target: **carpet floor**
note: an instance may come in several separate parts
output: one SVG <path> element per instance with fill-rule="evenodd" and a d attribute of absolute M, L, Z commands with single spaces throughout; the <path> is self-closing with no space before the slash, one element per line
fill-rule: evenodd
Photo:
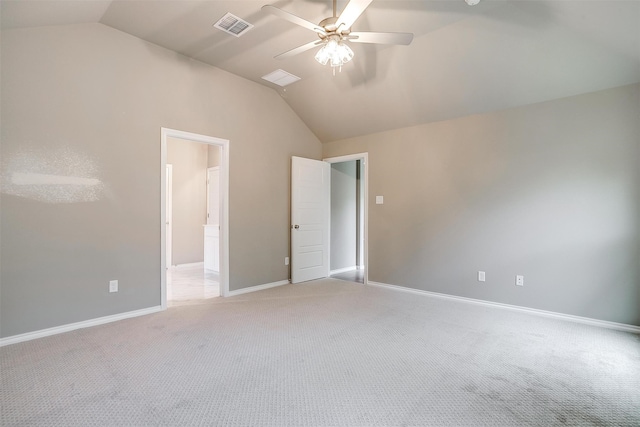
<path fill-rule="evenodd" d="M 5 426 L 386 426 L 640 426 L 640 339 L 637 335 L 523 313 L 328 279 L 297 285 L 288 285 L 234 297 L 211 299 L 197 305 L 171 307 L 167 311 L 8 346 L 0 348 L 0 425 Z"/>

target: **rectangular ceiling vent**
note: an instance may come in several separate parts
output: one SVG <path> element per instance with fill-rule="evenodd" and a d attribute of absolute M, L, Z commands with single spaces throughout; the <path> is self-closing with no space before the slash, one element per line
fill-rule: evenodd
<path fill-rule="evenodd" d="M 285 71 L 281 69 L 280 69 L 261 77 L 265 80 L 283 87 L 300 80 L 300 77 L 296 76 Z"/>
<path fill-rule="evenodd" d="M 255 26 L 230 13 L 226 13 L 218 22 L 216 22 L 213 26 L 229 34 L 239 37 Z"/>

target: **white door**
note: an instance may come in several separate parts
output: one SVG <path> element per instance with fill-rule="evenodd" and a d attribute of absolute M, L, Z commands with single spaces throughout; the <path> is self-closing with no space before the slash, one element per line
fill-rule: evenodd
<path fill-rule="evenodd" d="M 165 184 L 166 192 L 166 235 L 166 268 L 171 267 L 172 263 L 172 165 L 167 163 L 166 168 Z"/>
<path fill-rule="evenodd" d="M 292 210 L 291 214 L 292 222 L 291 239 L 292 243 L 291 266 L 291 283 L 297 283 L 329 276 L 329 219 L 330 187 L 330 164 L 325 162 L 297 157 L 292 157 Z"/>

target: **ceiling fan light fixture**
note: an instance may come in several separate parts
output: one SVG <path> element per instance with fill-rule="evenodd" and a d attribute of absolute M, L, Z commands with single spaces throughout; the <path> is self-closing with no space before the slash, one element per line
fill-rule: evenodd
<path fill-rule="evenodd" d="M 333 68 L 337 67 L 341 67 L 352 59 L 354 55 L 353 51 L 341 39 L 329 38 L 317 53 L 315 56 L 316 61 L 323 65 L 330 64 Z"/>

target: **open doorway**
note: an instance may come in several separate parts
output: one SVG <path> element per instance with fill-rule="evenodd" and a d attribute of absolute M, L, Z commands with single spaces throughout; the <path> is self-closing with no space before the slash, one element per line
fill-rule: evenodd
<path fill-rule="evenodd" d="M 367 279 L 366 262 L 367 256 L 366 241 L 367 227 L 366 229 L 367 217 L 366 210 L 367 202 L 366 179 L 367 175 L 366 164 L 367 153 L 326 159 L 331 165 L 330 259 L 330 277 L 345 280 L 362 283 L 366 283 Z"/>
<path fill-rule="evenodd" d="M 166 173 L 162 188 L 162 249 L 161 253 L 162 275 L 162 306 L 186 304 L 228 294 L 228 141 L 206 136 L 162 128 L 162 166 Z"/>
<path fill-rule="evenodd" d="M 172 137 L 167 138 L 167 300 L 169 305 L 182 305 L 220 296 L 219 269 L 219 171 L 220 147 Z"/>

